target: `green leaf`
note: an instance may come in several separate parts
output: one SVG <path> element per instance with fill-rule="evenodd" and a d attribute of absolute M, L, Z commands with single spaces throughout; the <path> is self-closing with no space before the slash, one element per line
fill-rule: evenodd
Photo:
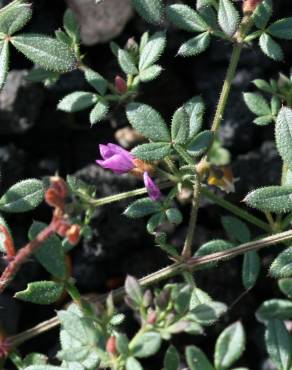
<path fill-rule="evenodd" d="M 130 53 L 125 50 L 121 49 L 119 49 L 118 52 L 118 61 L 120 66 L 125 74 L 130 74 L 134 75 L 138 74 L 138 70 L 133 59 L 133 58 Z"/>
<path fill-rule="evenodd" d="M 71 113 L 80 111 L 85 109 L 95 104 L 97 100 L 97 95 L 89 92 L 77 91 L 76 91 L 64 97 L 59 103 L 57 107 L 58 109 L 63 111 L 66 112 L 71 112 Z"/>
<path fill-rule="evenodd" d="M 74 339 L 84 346 L 88 346 L 91 347 L 96 345 L 97 338 L 99 333 L 93 323 L 93 319 L 85 317 L 81 317 L 77 314 L 68 310 L 62 310 L 57 313 L 60 323 L 65 332 L 70 335 Z M 61 339 L 62 347 L 64 347 Z"/>
<path fill-rule="evenodd" d="M 219 319 L 227 310 L 227 306 L 223 303 L 214 301 L 209 301 L 211 302 L 206 302 L 198 305 L 193 309 L 191 311 L 191 315 L 196 322 L 203 325 L 211 325 Z"/>
<path fill-rule="evenodd" d="M 181 45 L 181 46 L 178 51 L 178 54 L 185 57 L 190 56 L 194 56 L 199 54 L 203 52 L 209 47 L 210 41 L 210 36 L 209 32 L 205 32 L 195 37 L 190 39 Z"/>
<path fill-rule="evenodd" d="M 189 139 L 191 139 L 196 135 L 198 134 L 202 127 L 203 121 L 203 117 L 205 110 L 205 105 L 202 98 L 199 96 L 195 96 L 195 97 L 189 100 L 184 106 L 185 109 L 189 117 L 190 121 L 189 126 L 190 126 Z"/>
<path fill-rule="evenodd" d="M 55 72 L 47 71 L 41 68 L 34 68 L 29 71 L 30 72 L 26 75 L 26 79 L 33 82 L 42 82 L 46 85 L 44 86 L 49 86 L 53 84 L 59 79 L 60 75 L 58 72 Z"/>
<path fill-rule="evenodd" d="M 291 338 L 283 322 L 276 320 L 272 320 L 268 322 L 265 337 L 266 344 L 267 350 L 272 360 L 279 370 L 289 370 L 291 365 L 292 357 L 292 347 Z"/>
<path fill-rule="evenodd" d="M 158 65 L 154 65 L 152 66 L 147 68 L 139 72 L 139 78 L 142 82 L 146 82 L 151 81 L 158 77 L 162 71 L 162 67 Z"/>
<path fill-rule="evenodd" d="M 37 282 L 29 283 L 26 290 L 20 291 L 16 293 L 14 297 L 21 300 L 32 303 L 44 305 L 51 304 L 57 301 L 61 297 L 64 287 L 62 283 L 51 281 L 39 281 Z"/>
<path fill-rule="evenodd" d="M 153 161 L 160 160 L 170 155 L 172 150 L 172 148 L 171 144 L 168 144 L 164 142 L 159 143 L 159 142 L 155 143 L 152 143 L 139 145 L 132 150 L 132 154 L 136 157 L 142 160 L 147 161 Z"/>
<path fill-rule="evenodd" d="M 206 356 L 198 347 L 194 346 L 188 346 L 186 349 L 186 358 L 187 364 L 190 369 L 191 370 L 214 370 L 214 368 L 211 364 Z"/>
<path fill-rule="evenodd" d="M 168 221 L 173 224 L 178 225 L 182 223 L 183 219 L 182 213 L 176 208 L 169 208 L 165 213 Z"/>
<path fill-rule="evenodd" d="M 292 318 L 292 302 L 288 300 L 282 299 L 273 299 L 263 302 L 262 304 L 258 309 L 256 312 L 256 316 L 257 320 L 261 322 L 265 322 L 273 319 L 288 320 Z"/>
<path fill-rule="evenodd" d="M 255 79 L 253 82 L 256 87 L 261 90 L 265 92 L 273 94 L 275 91 L 271 85 L 266 81 L 262 79 Z"/>
<path fill-rule="evenodd" d="M 230 368 L 230 366 L 240 358 L 245 348 L 245 335 L 243 326 L 240 322 L 236 322 L 225 329 L 220 335 L 217 340 L 215 348 L 215 357 L 214 361 L 215 363 L 215 367 L 219 369 L 226 370 Z"/>
<path fill-rule="evenodd" d="M 172 345 L 171 344 L 166 352 L 164 359 L 164 369 L 162 370 L 178 370 L 180 363 L 179 354 L 175 347 Z"/>
<path fill-rule="evenodd" d="M 230 0 L 220 0 L 219 3 L 218 20 L 221 28 L 225 33 L 225 34 L 229 36 L 233 36 L 237 29 L 239 24 L 239 14 L 238 12 Z"/>
<path fill-rule="evenodd" d="M 9 7 L 1 13 L 0 18 L 0 33 L 10 36 L 21 29 L 28 23 L 32 16 L 32 11 L 31 4 L 25 3 L 20 3 L 15 6 Z"/>
<path fill-rule="evenodd" d="M 19 182 L 7 190 L 5 194 L 1 197 L 0 202 L 0 210 L 4 212 L 13 213 L 20 213 L 29 211 L 35 208 L 43 201 L 44 195 L 44 188 L 43 184 L 40 180 L 34 179 L 28 179 Z"/>
<path fill-rule="evenodd" d="M 280 61 L 284 59 L 284 55 L 283 51 L 281 47 L 278 43 L 274 41 L 272 37 L 266 33 L 263 33 L 260 38 L 259 40 L 259 44 L 261 48 L 261 49 L 267 56 L 276 61 Z"/>
<path fill-rule="evenodd" d="M 245 253 L 243 262 L 242 275 L 242 279 L 245 289 L 251 289 L 255 284 L 259 275 L 260 271 L 261 264 L 259 263 L 261 262 L 257 252 L 253 251 Z"/>
<path fill-rule="evenodd" d="M 211 131 L 207 130 L 203 131 L 193 138 L 187 146 L 186 148 L 189 154 L 196 157 L 203 155 L 209 148 L 212 143 L 213 139 L 213 134 Z"/>
<path fill-rule="evenodd" d="M 267 30 L 272 36 L 283 39 L 290 40 L 292 39 L 292 17 L 290 17 L 288 18 L 282 19 L 277 21 L 271 25 L 269 27 Z"/>
<path fill-rule="evenodd" d="M 156 234 L 155 232 L 158 226 L 165 222 L 166 218 L 164 212 L 158 212 L 160 213 L 155 213 L 155 214 L 151 216 L 147 223 L 147 231 L 151 234 L 155 235 Z"/>
<path fill-rule="evenodd" d="M 220 218 L 225 231 L 230 239 L 233 241 L 238 241 L 241 243 L 246 243 L 250 241 L 251 239 L 251 234 L 249 229 L 245 223 L 236 217 L 232 216 L 224 216 Z"/>
<path fill-rule="evenodd" d="M 9 64 L 9 41 L 7 40 L 3 41 L 0 41 L 0 92 L 3 87 L 6 81 L 7 76 L 8 72 Z"/>
<path fill-rule="evenodd" d="M 130 218 L 139 218 L 147 216 L 157 212 L 161 211 L 161 207 L 159 203 L 157 202 L 153 202 L 149 197 L 145 198 L 139 199 L 135 201 L 129 206 L 127 208 L 124 212 L 125 215 Z"/>
<path fill-rule="evenodd" d="M 173 23 L 179 28 L 187 31 L 194 32 L 200 32 L 208 30 L 209 26 L 208 25 L 201 16 L 201 15 L 190 7 L 186 5 L 180 4 L 172 4 L 167 9 L 167 14 L 169 19 Z"/>
<path fill-rule="evenodd" d="M 106 92 L 108 87 L 108 83 L 98 72 L 91 70 L 93 69 L 86 68 L 84 74 L 85 72 L 85 78 L 88 83 L 101 95 L 103 96 Z"/>
<path fill-rule="evenodd" d="M 279 97 L 275 96 L 273 96 L 271 100 L 271 106 L 272 114 L 275 116 L 277 116 L 281 108 L 282 104 L 282 102 Z"/>
<path fill-rule="evenodd" d="M 33 353 L 35 352 L 31 353 L 26 356 L 25 357 L 23 361 L 23 366 L 25 366 L 25 368 L 31 365 L 45 365 L 47 362 L 47 356 L 44 355 L 39 353 Z"/>
<path fill-rule="evenodd" d="M 213 240 L 206 243 L 199 247 L 195 254 L 195 257 L 204 256 L 215 253 L 219 252 L 232 248 L 234 245 L 231 243 L 223 240 L 217 239 L 218 240 Z M 200 268 L 205 269 L 215 265 L 217 263 L 215 262 L 211 262 Z"/>
<path fill-rule="evenodd" d="M 254 23 L 258 28 L 262 29 L 266 28 L 267 25 L 272 15 L 273 9 L 273 5 L 272 0 L 263 0 L 257 7 L 253 14 Z"/>
<path fill-rule="evenodd" d="M 137 360 L 133 357 L 129 357 L 126 362 L 126 370 L 143 370 L 142 366 L 141 365 L 138 360 Z"/>
<path fill-rule="evenodd" d="M 131 353 L 132 353 L 134 357 L 140 358 L 144 358 L 152 356 L 156 353 L 157 353 L 160 347 L 161 343 L 161 338 L 159 334 L 160 333 L 152 332 L 147 332 L 137 337 L 137 339 L 131 343 L 130 347 Z"/>
<path fill-rule="evenodd" d="M 138 307 L 143 303 L 143 291 L 140 285 L 138 280 L 132 276 L 128 275 L 125 282 L 125 290 L 126 294 L 130 297 L 132 301 L 136 303 Z"/>
<path fill-rule="evenodd" d="M 292 200 L 291 196 L 292 192 L 292 186 L 268 186 L 270 187 L 265 187 L 257 189 L 249 193 L 244 200 L 248 205 L 254 208 L 258 209 L 262 211 L 269 211 L 279 213 L 286 213 L 292 211 Z"/>
<path fill-rule="evenodd" d="M 275 129 L 275 133 L 276 141 L 277 148 L 284 162 L 288 163 L 288 166 L 292 168 L 292 109 L 286 107 L 282 107 L 277 117 Z"/>
<path fill-rule="evenodd" d="M 91 125 L 93 125 L 103 120 L 106 116 L 109 110 L 109 104 L 104 99 L 100 99 L 91 111 L 90 114 L 90 121 Z"/>
<path fill-rule="evenodd" d="M 255 115 L 260 116 L 272 115 L 272 114 L 271 110 L 267 101 L 262 95 L 254 93 L 244 93 L 244 100 L 250 111 L 254 113 Z"/>
<path fill-rule="evenodd" d="M 131 103 L 127 105 L 126 110 L 127 117 L 132 126 L 140 133 L 147 138 L 153 141 L 160 142 L 169 142 L 171 139 L 169 131 L 167 126 L 165 122 L 161 116 L 156 110 L 149 106 L 144 104 L 138 103 Z"/>
<path fill-rule="evenodd" d="M 132 3 L 137 12 L 139 13 L 141 17 L 145 19 L 148 23 L 158 24 L 162 22 L 164 14 L 164 10 L 163 1 L 161 0 L 132 0 Z"/>
<path fill-rule="evenodd" d="M 66 267 L 64 251 L 62 247 L 62 244 L 58 236 L 54 235 L 44 242 L 39 250 L 35 253 L 35 257 L 44 268 L 50 273 L 54 276 L 61 279 L 65 278 L 66 274 Z M 32 241 L 47 225 L 41 222 L 34 221 L 29 231 L 29 237 Z"/>
<path fill-rule="evenodd" d="M 271 115 L 267 115 L 269 116 L 265 116 L 259 117 L 253 120 L 253 124 L 254 123 L 259 126 L 265 126 L 271 123 L 272 122 L 273 122 L 274 117 Z"/>
<path fill-rule="evenodd" d="M 156 63 L 162 54 L 165 48 L 166 43 L 166 39 L 165 32 L 157 32 L 152 36 L 144 47 L 140 55 L 139 64 L 139 70 L 141 71 L 146 69 L 155 63 Z"/>
<path fill-rule="evenodd" d="M 64 73 L 72 70 L 76 68 L 77 62 L 74 54 L 70 48 L 64 43 L 50 37 L 45 36 L 36 34 L 27 34 L 23 35 L 15 36 L 11 38 L 11 43 L 22 53 L 36 64 L 44 68 L 52 71 Z"/>
<path fill-rule="evenodd" d="M 64 28 L 69 36 L 76 42 L 78 42 L 80 38 L 80 33 L 79 29 L 80 29 L 75 13 L 70 9 L 67 9 L 65 13 L 64 14 L 63 20 Z"/>
<path fill-rule="evenodd" d="M 184 107 L 180 107 L 174 114 L 172 119 L 171 130 L 171 134 L 172 140 L 174 143 L 183 144 L 187 142 L 189 135 L 189 117 Z"/>
<path fill-rule="evenodd" d="M 278 281 L 278 285 L 281 291 L 291 299 L 292 297 L 292 278 L 283 278 L 285 279 L 281 279 Z"/>
<path fill-rule="evenodd" d="M 273 277 L 278 278 L 286 278 L 292 276 L 292 246 L 290 246 L 290 247 L 286 249 L 281 253 L 277 256 L 277 257 L 273 262 L 270 268 L 270 272 Z"/>

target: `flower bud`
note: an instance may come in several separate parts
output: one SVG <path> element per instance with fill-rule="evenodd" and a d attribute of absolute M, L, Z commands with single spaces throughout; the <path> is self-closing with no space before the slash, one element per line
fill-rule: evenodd
<path fill-rule="evenodd" d="M 45 195 L 45 199 L 46 203 L 52 207 L 57 208 L 63 209 L 65 206 L 65 202 L 64 198 L 60 196 L 58 192 L 54 188 L 50 188 L 46 191 Z"/>
<path fill-rule="evenodd" d="M 127 92 L 128 90 L 127 82 L 120 76 L 118 74 L 115 78 L 115 86 L 116 90 L 118 93 L 123 94 Z"/>
<path fill-rule="evenodd" d="M 66 183 L 61 177 L 57 176 L 54 176 L 50 178 L 51 185 L 50 187 L 56 190 L 56 191 L 61 198 L 66 198 L 68 195 L 68 188 Z"/>
<path fill-rule="evenodd" d="M 262 1 L 263 0 L 244 0 L 243 5 L 243 13 L 245 14 L 249 14 L 254 12 L 256 8 Z"/>
<path fill-rule="evenodd" d="M 128 51 L 136 53 L 138 50 L 138 46 L 137 42 L 136 42 L 134 37 L 130 37 L 132 38 L 129 38 L 126 44 L 126 48 Z"/>
<path fill-rule="evenodd" d="M 149 311 L 147 319 L 147 323 L 151 325 L 154 325 L 157 319 L 157 315 L 155 311 L 154 310 L 150 310 L 152 311 Z"/>
<path fill-rule="evenodd" d="M 80 231 L 81 229 L 79 225 L 75 224 L 73 225 L 72 225 L 66 233 L 66 238 L 67 236 L 68 241 L 71 245 L 75 245 L 79 242 L 80 236 Z"/>
<path fill-rule="evenodd" d="M 107 340 L 106 346 L 106 350 L 109 354 L 113 355 L 113 356 L 117 354 L 116 341 L 116 337 L 112 336 Z"/>
<path fill-rule="evenodd" d="M 66 223 L 61 222 L 60 224 L 55 224 L 57 225 L 56 228 L 56 233 L 63 238 L 65 238 L 67 235 L 68 230 L 70 229 L 70 225 Z"/>

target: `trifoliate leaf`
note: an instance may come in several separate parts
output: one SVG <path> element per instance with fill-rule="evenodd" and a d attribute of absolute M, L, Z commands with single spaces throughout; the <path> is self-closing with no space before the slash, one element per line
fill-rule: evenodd
<path fill-rule="evenodd" d="M 289 247 L 279 254 L 273 262 L 270 268 L 270 272 L 273 277 L 278 278 L 283 278 L 292 277 L 292 247 Z"/>
<path fill-rule="evenodd" d="M 288 300 L 282 299 L 272 299 L 264 302 L 262 304 L 258 309 L 256 312 L 256 316 L 257 320 L 261 322 L 265 322 L 274 319 L 284 320 L 288 320 L 292 318 L 292 302 Z"/>
<path fill-rule="evenodd" d="M 11 36 L 16 32 L 23 28 L 30 20 L 32 15 L 32 11 L 31 4 L 25 3 L 20 3 L 13 6 L 9 7 L 0 14 L 0 33 Z"/>
<path fill-rule="evenodd" d="M 179 356 L 179 354 L 175 347 L 171 345 L 168 349 L 165 354 L 164 361 L 164 370 L 178 370 L 180 361 Z"/>
<path fill-rule="evenodd" d="M 239 219 L 233 216 L 222 216 L 221 221 L 225 231 L 230 239 L 233 241 L 237 241 L 241 243 L 245 243 L 250 241 L 251 239 L 251 234 L 249 229 L 245 223 Z"/>
<path fill-rule="evenodd" d="M 253 251 L 244 254 L 244 257 L 242 271 L 242 279 L 245 289 L 250 289 L 254 286 L 256 282 L 260 272 L 261 262 L 257 252 Z"/>
<path fill-rule="evenodd" d="M 184 107 L 180 107 L 174 114 L 172 118 L 171 130 L 171 134 L 172 140 L 174 143 L 183 144 L 187 142 L 189 135 L 189 117 Z"/>
<path fill-rule="evenodd" d="M 145 332 L 147 333 L 141 335 L 136 338 L 138 339 L 132 342 L 131 341 L 130 347 L 131 353 L 132 353 L 134 357 L 140 358 L 144 358 L 152 356 L 156 353 L 157 353 L 160 347 L 161 343 L 161 338 L 159 333 L 155 332 Z"/>
<path fill-rule="evenodd" d="M 93 69 L 86 68 L 85 73 L 85 77 L 87 81 L 100 95 L 104 95 L 106 92 L 107 91 L 108 83 L 98 72 L 91 70 Z"/>
<path fill-rule="evenodd" d="M 125 50 L 121 49 L 119 49 L 118 52 L 118 61 L 120 66 L 124 72 L 126 74 L 130 74 L 134 75 L 138 74 L 138 70 L 131 54 Z"/>
<path fill-rule="evenodd" d="M 91 111 L 90 114 L 90 122 L 92 126 L 98 122 L 99 122 L 105 118 L 109 110 L 109 103 L 102 99 L 100 99 Z"/>
<path fill-rule="evenodd" d="M 273 9 L 273 5 L 272 0 L 263 0 L 257 7 L 252 16 L 254 20 L 256 26 L 261 29 L 264 29 L 267 25 L 272 15 Z"/>
<path fill-rule="evenodd" d="M 159 76 L 162 71 L 162 67 L 158 65 L 153 65 L 139 72 L 139 79 L 143 82 L 148 82 L 153 80 Z"/>

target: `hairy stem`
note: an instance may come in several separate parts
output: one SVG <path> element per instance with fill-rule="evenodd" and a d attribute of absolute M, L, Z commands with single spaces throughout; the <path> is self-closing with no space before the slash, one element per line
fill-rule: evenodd
<path fill-rule="evenodd" d="M 243 254 L 247 252 L 254 251 L 280 243 L 288 241 L 292 239 L 292 231 L 290 230 L 285 232 L 276 234 L 259 240 L 243 244 L 238 246 L 221 252 L 213 253 L 209 255 L 191 258 L 185 261 L 175 263 L 149 275 L 139 280 L 139 282 L 143 287 L 150 286 L 167 279 L 173 276 L 178 275 L 185 271 L 194 271 L 197 267 L 205 265 L 211 262 L 217 262 L 229 259 Z M 38 325 L 30 329 L 16 335 L 8 338 L 11 347 L 16 347 L 28 340 L 37 336 L 59 325 L 58 317 L 55 317 Z M 120 301 L 125 293 L 124 288 L 120 288 L 113 291 L 113 296 L 116 301 Z M 107 299 L 107 294 L 105 294 L 96 299 L 92 300 L 92 303 L 99 302 L 103 302 Z"/>
<path fill-rule="evenodd" d="M 97 207 L 116 202 L 133 197 L 139 196 L 147 193 L 147 189 L 145 188 L 146 187 L 138 189 L 129 191 L 117 194 L 98 199 L 94 199 L 86 200 L 86 203 L 92 206 Z M 160 189 L 164 189 L 169 187 L 173 184 L 170 182 L 165 182 L 167 183 L 158 184 Z"/>
<path fill-rule="evenodd" d="M 53 223 L 49 224 L 44 230 L 39 233 L 36 238 L 27 244 L 27 245 L 20 249 L 14 258 L 10 260 L 7 266 L 2 273 L 0 277 L 0 294 L 3 292 L 15 275 L 20 268 L 29 258 L 33 254 L 41 247 L 43 243 L 51 237 L 55 232 L 55 227 Z"/>
<path fill-rule="evenodd" d="M 254 225 L 267 232 L 271 232 L 271 229 L 269 224 L 254 216 L 250 213 L 237 206 L 234 205 L 223 198 L 218 196 L 209 190 L 205 187 L 203 187 L 201 193 L 207 198 L 211 200 L 218 205 L 225 209 L 244 220 Z"/>
<path fill-rule="evenodd" d="M 191 214 L 187 233 L 185 241 L 183 250 L 182 255 L 185 258 L 190 258 L 192 254 L 192 244 L 194 236 L 196 226 L 198 211 L 199 206 L 200 202 L 201 184 L 201 181 L 199 177 L 199 175 L 195 182 L 193 189 L 194 189 L 193 193 L 192 204 Z"/>

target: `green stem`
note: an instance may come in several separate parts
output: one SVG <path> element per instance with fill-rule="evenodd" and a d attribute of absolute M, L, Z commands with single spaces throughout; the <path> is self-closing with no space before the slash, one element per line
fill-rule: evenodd
<path fill-rule="evenodd" d="M 203 187 L 201 193 L 209 199 L 211 200 L 218 205 L 244 220 L 256 226 L 269 233 L 271 232 L 271 230 L 270 225 L 249 213 L 249 212 L 244 210 L 239 207 L 232 204 L 221 197 L 218 196 L 209 190 L 205 187 Z"/>
<path fill-rule="evenodd" d="M 219 130 L 223 117 L 228 100 L 233 80 L 234 79 L 238 64 L 242 49 L 243 45 L 240 43 L 236 43 L 233 48 L 230 63 L 227 71 L 226 78 L 223 85 L 218 104 L 211 129 L 211 131 L 215 133 Z"/>
<path fill-rule="evenodd" d="M 144 287 L 153 285 L 164 280 L 166 280 L 173 276 L 178 275 L 187 270 L 192 271 L 196 270 L 199 266 L 203 266 L 212 262 L 217 262 L 229 259 L 243 254 L 247 252 L 254 251 L 277 244 L 292 240 L 292 230 L 290 230 L 285 232 L 272 235 L 257 241 L 249 242 L 227 250 L 220 252 L 213 253 L 209 255 L 192 258 L 186 261 L 175 263 L 149 275 L 139 280 L 140 285 Z M 59 325 L 58 317 L 55 317 L 38 325 L 37 326 L 17 335 L 9 337 L 9 343 L 13 346 L 18 346 L 26 341 Z M 115 301 L 121 300 L 125 293 L 124 288 L 120 288 L 112 292 Z M 108 295 L 106 294 L 91 301 L 91 304 L 105 302 Z"/>
<path fill-rule="evenodd" d="M 192 253 L 192 245 L 195 232 L 196 225 L 198 212 L 200 201 L 201 185 L 201 181 L 199 177 L 198 177 L 195 182 L 193 189 L 194 189 L 193 193 L 192 204 L 191 214 L 187 233 L 182 254 L 183 258 L 187 258 L 191 257 Z"/>
<path fill-rule="evenodd" d="M 111 203 L 134 197 L 145 194 L 147 193 L 147 189 L 145 187 L 143 188 L 142 188 L 126 192 L 113 195 L 99 199 L 94 199 L 86 200 L 86 203 L 94 207 L 98 207 Z M 169 182 L 165 182 L 167 183 L 158 184 L 160 189 L 164 189 L 169 187 L 173 184 Z"/>
<path fill-rule="evenodd" d="M 174 148 L 178 153 L 185 161 L 188 164 L 195 167 L 197 163 L 196 162 L 191 155 L 189 155 L 187 151 L 180 145 L 175 143 Z"/>

